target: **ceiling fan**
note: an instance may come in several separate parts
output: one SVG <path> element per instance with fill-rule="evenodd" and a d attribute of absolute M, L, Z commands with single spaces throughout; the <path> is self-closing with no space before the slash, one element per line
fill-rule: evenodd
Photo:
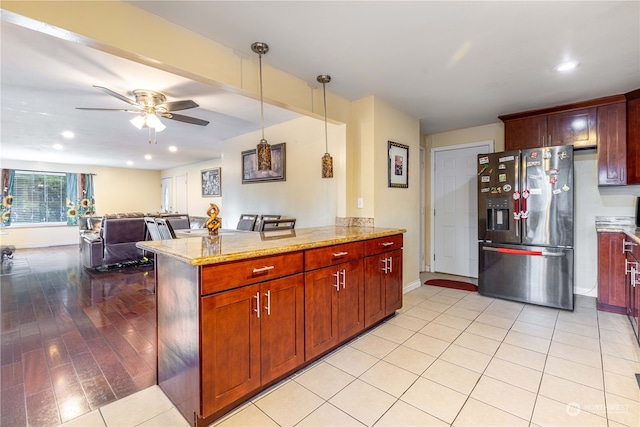
<path fill-rule="evenodd" d="M 76 109 L 85 110 L 108 111 L 119 111 L 139 114 L 131 121 L 133 125 L 140 129 L 144 127 L 152 128 L 156 131 L 164 130 L 165 126 L 159 121 L 158 116 L 169 119 L 196 125 L 205 126 L 209 124 L 208 121 L 192 117 L 174 113 L 174 111 L 179 111 L 198 107 L 199 105 L 191 100 L 186 100 L 166 102 L 166 96 L 162 93 L 150 90 L 143 90 L 139 89 L 132 92 L 135 97 L 135 100 L 122 95 L 104 87 L 94 85 L 94 87 L 135 107 L 135 109 L 88 108 L 82 107 L 76 107 Z"/>

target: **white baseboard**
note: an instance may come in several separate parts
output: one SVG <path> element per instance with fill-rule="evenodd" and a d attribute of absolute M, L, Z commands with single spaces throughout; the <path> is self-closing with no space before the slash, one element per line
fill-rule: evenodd
<path fill-rule="evenodd" d="M 403 293 L 406 293 L 418 288 L 421 286 L 421 282 L 418 278 L 418 280 L 414 281 L 403 287 Z"/>

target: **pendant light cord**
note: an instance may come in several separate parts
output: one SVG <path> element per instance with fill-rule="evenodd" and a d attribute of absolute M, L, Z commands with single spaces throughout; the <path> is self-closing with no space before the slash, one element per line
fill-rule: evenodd
<path fill-rule="evenodd" d="M 259 54 L 259 65 L 260 87 L 260 93 L 261 115 L 261 120 L 262 136 L 262 140 L 264 140 L 264 115 L 263 98 L 262 77 L 262 54 Z"/>
<path fill-rule="evenodd" d="M 323 84 L 323 93 L 324 103 L 325 129 L 325 153 L 328 153 L 328 145 L 327 126 L 327 118 L 326 97 L 326 86 L 324 82 Z"/>

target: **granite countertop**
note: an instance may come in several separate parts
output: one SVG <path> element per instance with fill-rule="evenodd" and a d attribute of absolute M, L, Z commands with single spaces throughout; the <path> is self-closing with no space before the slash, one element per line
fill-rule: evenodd
<path fill-rule="evenodd" d="M 405 229 L 392 228 L 323 226 L 279 231 L 260 232 L 228 232 L 212 237 L 205 234 L 206 230 L 201 233 L 205 235 L 167 240 L 137 242 L 137 247 L 147 251 L 168 256 L 192 265 L 197 266 L 283 253 L 358 241 L 404 233 Z"/>
<path fill-rule="evenodd" d="M 640 228 L 636 227 L 635 221 L 635 217 L 598 216 L 600 217 L 596 217 L 596 232 L 621 232 L 632 238 L 635 242 L 640 244 Z"/>
<path fill-rule="evenodd" d="M 595 216 L 596 231 L 623 231 L 629 227 L 636 228 L 635 221 L 635 217 L 609 216 Z"/>

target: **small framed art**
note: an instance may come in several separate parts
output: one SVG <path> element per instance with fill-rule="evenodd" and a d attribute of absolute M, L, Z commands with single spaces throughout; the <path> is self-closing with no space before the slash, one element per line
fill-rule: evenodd
<path fill-rule="evenodd" d="M 395 188 L 408 188 L 409 146 L 390 141 L 388 141 L 388 186 Z"/>
<path fill-rule="evenodd" d="M 257 168 L 257 157 L 256 150 L 247 150 L 242 152 L 242 184 L 269 181 L 286 181 L 286 143 L 280 143 L 271 145 L 271 155 L 272 169 L 268 171 L 259 171 Z"/>
<path fill-rule="evenodd" d="M 201 175 L 202 197 L 221 197 L 221 168 L 212 168 L 214 169 L 201 170 Z"/>

